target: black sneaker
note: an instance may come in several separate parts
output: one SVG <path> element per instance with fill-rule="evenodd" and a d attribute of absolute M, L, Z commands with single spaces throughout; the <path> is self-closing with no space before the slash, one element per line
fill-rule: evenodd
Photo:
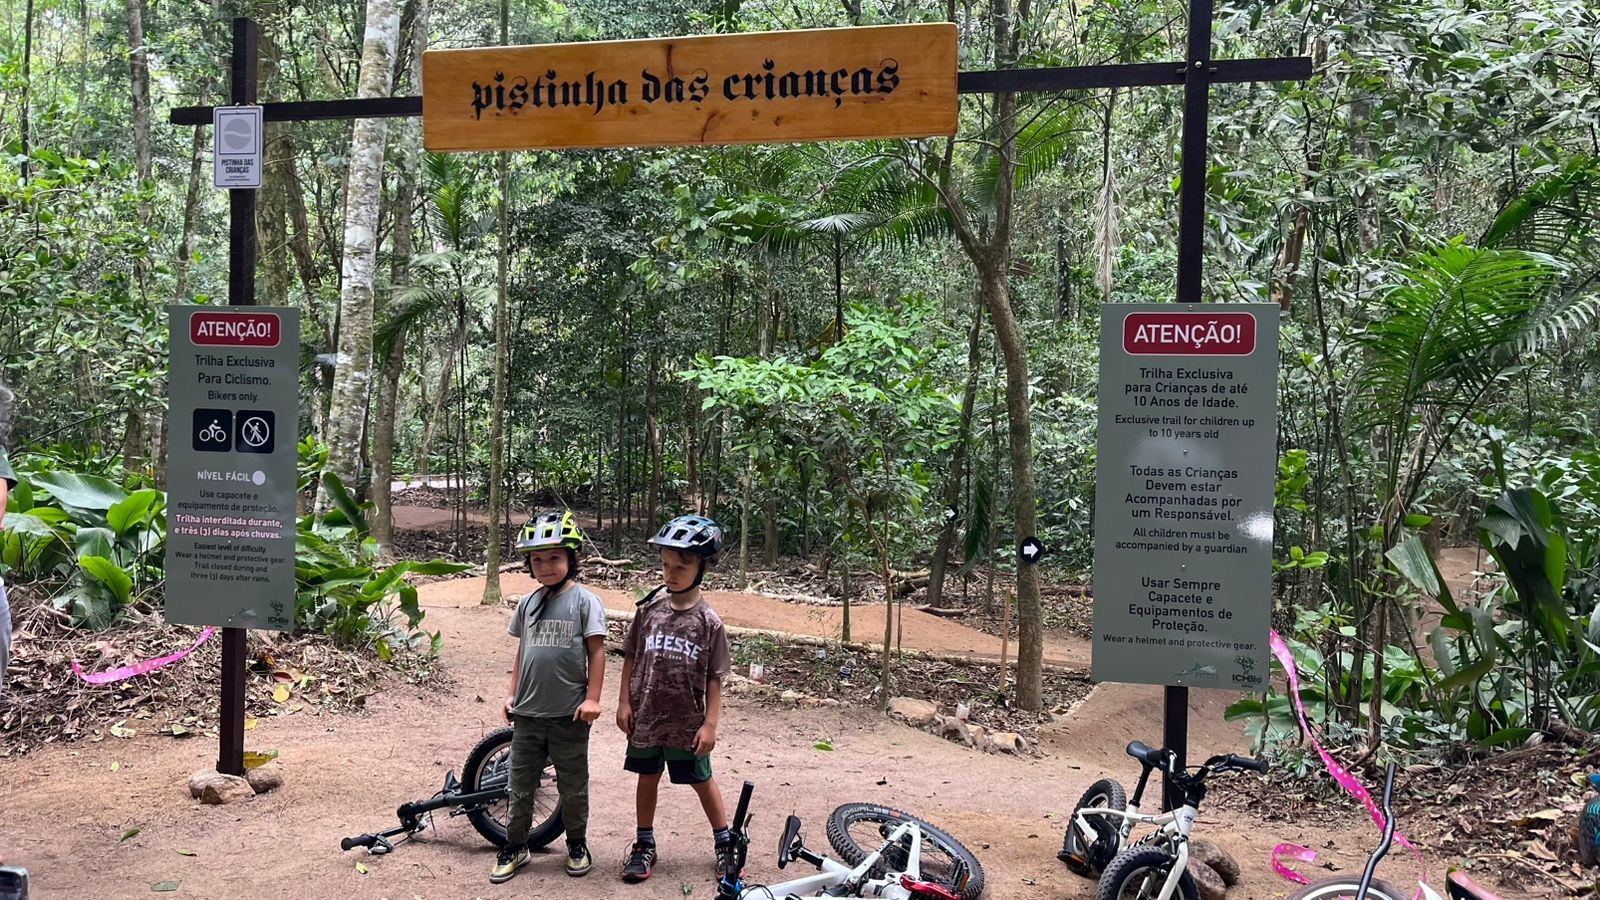
<path fill-rule="evenodd" d="M 569 843 L 565 871 L 569 876 L 578 877 L 585 875 L 589 872 L 592 866 L 592 861 L 585 842 Z"/>
<path fill-rule="evenodd" d="M 718 883 L 726 882 L 735 882 L 742 876 L 734 842 L 730 840 L 715 843 L 715 875 Z"/>
<path fill-rule="evenodd" d="M 639 883 L 648 879 L 652 873 L 657 857 L 655 844 L 635 842 L 632 846 L 630 854 L 623 870 L 623 880 L 628 883 Z"/>
<path fill-rule="evenodd" d="M 527 864 L 530 858 L 526 844 L 513 847 L 506 847 L 500 850 L 497 856 L 496 862 L 489 877 L 491 882 L 496 884 L 505 882 L 514 876 L 519 868 Z"/>

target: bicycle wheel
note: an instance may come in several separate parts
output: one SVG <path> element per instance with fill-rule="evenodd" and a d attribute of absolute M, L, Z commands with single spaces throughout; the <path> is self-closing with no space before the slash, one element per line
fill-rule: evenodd
<path fill-rule="evenodd" d="M 1176 859 L 1164 850 L 1151 847 L 1134 847 L 1116 856 L 1106 867 L 1100 879 L 1094 900 L 1157 900 Z M 1199 900 L 1198 888 L 1187 871 L 1181 875 L 1176 896 L 1177 900 Z"/>
<path fill-rule="evenodd" d="M 1359 890 L 1360 876 L 1329 879 L 1304 886 L 1290 896 L 1289 900 L 1354 900 Z M 1413 893 L 1403 891 L 1391 883 L 1375 878 L 1368 886 L 1367 900 L 1409 900 Z"/>
<path fill-rule="evenodd" d="M 872 803 L 843 804 L 832 812 L 827 825 L 827 836 L 834 850 L 850 866 L 858 865 L 883 844 L 891 830 L 908 821 L 915 823 L 922 834 L 920 875 L 924 880 L 949 882 L 954 872 L 956 860 L 964 861 L 969 875 L 966 887 L 961 893 L 963 900 L 975 900 L 983 893 L 984 873 L 976 856 L 947 833 L 922 819 L 892 808 Z M 886 873 L 903 871 L 908 850 L 904 845 L 890 848 L 871 871 L 872 877 L 883 877 Z"/>
<path fill-rule="evenodd" d="M 1076 826 L 1076 814 L 1081 808 L 1108 808 L 1121 811 L 1127 807 L 1125 788 L 1113 779 L 1102 779 L 1092 784 L 1075 805 L 1067 823 L 1062 849 L 1058 856 L 1074 873 L 1091 878 L 1097 877 L 1120 849 L 1120 830 L 1116 821 L 1103 816 L 1090 817 L 1089 824 L 1096 834 L 1094 841 L 1086 843 L 1084 837 Z"/>
<path fill-rule="evenodd" d="M 492 732 L 481 740 L 470 752 L 463 766 L 460 791 L 466 793 L 508 788 L 513 729 L 507 726 Z M 527 844 L 530 850 L 537 850 L 547 845 L 563 832 L 564 827 L 557 794 L 554 788 L 554 767 L 547 763 L 535 795 L 532 823 Z M 509 814 L 509 795 L 500 798 L 467 812 L 468 819 L 481 836 L 497 847 L 506 845 Z"/>

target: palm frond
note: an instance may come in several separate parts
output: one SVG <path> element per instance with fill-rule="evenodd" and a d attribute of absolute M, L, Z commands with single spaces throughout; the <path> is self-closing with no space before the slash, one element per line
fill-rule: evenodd
<path fill-rule="evenodd" d="M 1451 408 L 1473 400 L 1510 366 L 1540 308 L 1561 276 L 1562 266 L 1546 255 L 1524 251 L 1475 248 L 1458 241 L 1419 253 L 1401 274 L 1401 281 L 1379 296 L 1379 312 L 1359 338 L 1367 353 L 1358 382 L 1362 388 L 1352 393 L 1352 420 L 1364 427 L 1408 421 L 1412 410 L 1423 403 Z"/>

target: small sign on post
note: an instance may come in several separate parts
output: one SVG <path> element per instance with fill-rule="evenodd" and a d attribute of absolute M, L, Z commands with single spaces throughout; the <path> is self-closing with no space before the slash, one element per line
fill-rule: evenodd
<path fill-rule="evenodd" d="M 296 476 L 298 429 L 298 310 L 291 308 L 225 307 L 169 306 L 170 335 L 169 490 L 166 619 L 174 623 L 288 631 L 293 628 L 295 608 Z"/>
<path fill-rule="evenodd" d="M 219 189 L 259 189 L 262 183 L 263 155 L 263 112 L 260 106 L 216 107 L 213 112 L 214 161 L 214 186 Z"/>
<path fill-rule="evenodd" d="M 1101 681 L 1255 690 L 1265 685 L 1270 608 L 1276 442 L 1277 304 L 1111 304 L 1101 307 L 1101 358 L 1095 530 L 1093 679 Z"/>

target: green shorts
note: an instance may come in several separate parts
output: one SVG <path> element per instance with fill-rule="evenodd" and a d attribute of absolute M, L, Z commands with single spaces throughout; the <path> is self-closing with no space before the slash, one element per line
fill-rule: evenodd
<path fill-rule="evenodd" d="M 696 756 L 690 750 L 668 747 L 639 747 L 630 744 L 627 749 L 624 770 L 642 775 L 659 775 L 666 769 L 672 783 L 693 785 L 709 781 L 713 775 L 709 755 Z"/>

